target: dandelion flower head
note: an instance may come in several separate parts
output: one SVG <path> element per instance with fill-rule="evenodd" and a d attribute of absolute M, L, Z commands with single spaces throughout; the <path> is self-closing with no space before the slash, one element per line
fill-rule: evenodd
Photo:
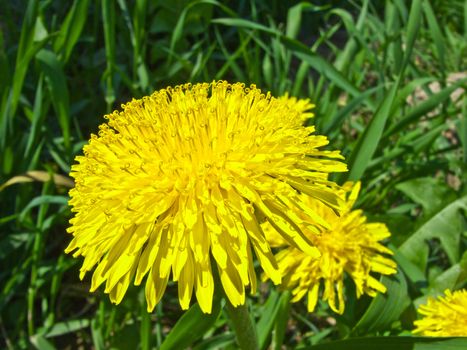
<path fill-rule="evenodd" d="M 307 295 L 307 305 L 309 313 L 315 309 L 321 286 L 323 300 L 327 301 L 332 311 L 342 314 L 345 308 L 344 293 L 344 273 L 348 274 L 355 284 L 357 297 L 366 294 L 373 297 L 379 292 L 385 293 L 386 287 L 371 274 L 376 273 L 387 275 L 396 273 L 396 263 L 384 255 L 392 255 L 392 251 L 379 242 L 391 235 L 385 225 L 381 223 L 367 223 L 366 219 L 361 210 L 351 210 L 360 190 L 360 183 L 346 183 L 343 188 L 342 196 L 348 198 L 339 218 L 330 208 L 311 198 L 304 199 L 320 217 L 330 223 L 330 227 L 319 236 L 305 229 L 303 231 L 322 254 L 318 259 L 292 246 L 284 248 L 275 255 L 280 270 L 283 275 L 283 288 L 291 290 L 293 297 L 292 301 L 297 302 Z M 271 229 L 269 223 L 262 224 L 272 246 L 277 246 L 285 245 L 285 241 Z"/>
<path fill-rule="evenodd" d="M 240 83 L 232 84 L 221 82 L 190 84 L 160 90 L 147 97 L 122 105 L 122 110 L 107 115 L 108 122 L 100 125 L 98 135 L 93 135 L 72 167 L 71 175 L 75 180 L 75 186 L 70 192 L 70 204 L 74 213 L 69 231 L 74 237 L 65 251 L 85 257 L 79 274 L 81 278 L 92 269 L 91 291 L 96 290 L 103 282 L 112 302 L 119 304 L 131 282 L 139 286 L 145 278 L 145 293 L 149 312 L 153 309 L 163 295 L 169 280 L 177 281 L 180 306 L 187 310 L 194 290 L 200 308 L 206 313 L 211 313 L 214 284 L 212 269 L 217 269 L 225 293 L 234 307 L 245 303 L 245 287 L 255 290 L 256 278 L 253 261 L 255 255 L 266 275 L 277 284 L 281 282 L 281 273 L 256 217 L 261 216 L 270 222 L 274 231 L 291 245 L 311 256 L 320 255 L 310 238 L 301 231 L 306 219 L 309 231 L 319 233 L 324 227 L 307 203 L 307 198 L 313 198 L 336 210 L 341 207 L 336 184 L 327 180 L 328 173 L 347 170 L 338 151 L 319 150 L 328 143 L 326 137 L 313 135 L 314 127 L 303 125 L 304 120 L 313 115 L 307 111 L 313 107 L 308 101 L 285 98 L 278 99 L 263 93 L 253 85 L 248 87 Z"/>
<path fill-rule="evenodd" d="M 426 304 L 421 305 L 418 309 L 418 313 L 422 315 L 422 319 L 414 321 L 416 327 L 413 333 L 428 336 L 440 337 L 447 336 L 458 336 L 467 337 L 467 289 L 455 291 L 445 290 L 444 295 L 437 298 L 429 297 Z"/>

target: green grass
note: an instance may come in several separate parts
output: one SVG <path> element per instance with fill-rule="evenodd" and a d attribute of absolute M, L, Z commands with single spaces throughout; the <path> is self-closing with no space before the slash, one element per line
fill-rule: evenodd
<path fill-rule="evenodd" d="M 166 338 L 165 348 L 181 346 L 174 335 L 166 336 L 173 327 L 179 336 L 190 332 L 190 322 L 198 321 L 198 338 L 190 338 L 194 349 L 233 348 L 234 340 L 220 299 L 217 318 L 204 318 L 195 307 L 186 318 L 179 308 L 174 287 L 170 286 L 156 312 L 147 315 L 142 289 L 132 288 L 119 307 L 112 306 L 103 292 L 88 293 L 89 280 L 78 281 L 78 260 L 62 253 L 70 237 L 65 232 L 71 214 L 67 205 L 70 166 L 90 135 L 103 120 L 102 116 L 134 97 L 141 97 L 167 85 L 222 79 L 254 84 L 277 95 L 288 94 L 311 99 L 316 105 L 314 121 L 319 133 L 329 136 L 332 149 L 341 149 L 351 170 L 336 180 L 361 180 L 363 190 L 358 204 L 372 220 L 386 221 L 393 235 L 390 242 L 401 270 L 395 279 L 385 279 L 389 296 L 358 300 L 349 293 L 346 314 L 337 318 L 323 304 L 312 316 L 303 311 L 302 305 L 289 305 L 285 297 L 267 286 L 250 299 L 262 346 L 301 348 L 350 337 L 365 337 L 334 344 L 328 349 L 361 348 L 382 342 L 381 336 L 407 335 L 416 316 L 415 307 L 429 295 L 467 285 L 466 227 L 467 193 L 465 182 L 467 154 L 467 103 L 464 95 L 467 84 L 467 2 L 461 0 L 323 1 L 311 3 L 273 0 L 223 2 L 214 0 L 130 1 L 37 1 L 2 2 L 0 16 L 0 186 L 0 219 L 0 347 L 11 349 L 91 349 L 158 349 Z M 423 349 L 423 340 L 411 339 L 411 344 Z M 397 338 L 390 338 L 390 344 L 399 344 Z"/>

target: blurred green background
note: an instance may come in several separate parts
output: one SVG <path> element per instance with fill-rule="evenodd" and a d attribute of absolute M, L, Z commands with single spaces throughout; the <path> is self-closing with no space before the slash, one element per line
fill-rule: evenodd
<path fill-rule="evenodd" d="M 103 292 L 88 293 L 89 279 L 78 280 L 78 260 L 62 253 L 70 238 L 65 232 L 70 216 L 67 192 L 72 183 L 67 175 L 73 160 L 107 114 L 124 103 L 170 85 L 221 79 L 255 85 L 278 96 L 284 94 L 310 99 L 316 105 L 314 121 L 318 132 L 330 138 L 330 149 L 341 149 L 351 170 L 336 180 L 362 180 L 362 194 L 357 205 L 365 210 L 370 219 L 386 222 L 393 233 L 390 245 L 402 270 L 395 279 L 382 279 L 388 285 L 388 296 L 358 300 L 349 292 L 346 314 L 334 316 L 324 304 L 310 316 L 299 303 L 289 310 L 277 292 L 267 284 L 262 284 L 261 292 L 251 298 L 251 306 L 263 348 L 298 348 L 355 336 L 407 335 L 416 316 L 415 307 L 429 295 L 466 285 L 467 269 L 465 212 L 467 205 L 465 181 L 467 153 L 467 103 L 464 95 L 467 82 L 467 1 L 457 0 L 316 1 L 310 2 L 270 0 L 247 1 L 183 0 L 159 1 L 136 0 L 0 1 L 0 348 L 17 349 L 146 349 L 159 348 L 182 315 L 172 284 L 154 314 L 147 314 L 142 289 L 132 288 L 119 307 L 112 306 Z M 189 315 L 201 328 L 188 341 L 196 349 L 235 348 L 224 312 L 203 319 L 194 308 Z M 182 322 L 177 332 L 187 332 L 187 324 Z M 183 348 L 172 339 L 168 348 Z"/>

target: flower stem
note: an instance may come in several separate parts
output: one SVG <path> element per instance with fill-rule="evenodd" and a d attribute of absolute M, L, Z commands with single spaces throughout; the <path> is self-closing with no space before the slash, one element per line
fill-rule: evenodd
<path fill-rule="evenodd" d="M 226 299 L 226 310 L 235 332 L 236 336 L 237 343 L 240 349 L 245 350 L 258 350 L 259 348 L 257 334 L 255 325 L 252 320 L 249 313 L 247 304 L 242 305 L 235 307 L 231 304 L 227 297 Z"/>

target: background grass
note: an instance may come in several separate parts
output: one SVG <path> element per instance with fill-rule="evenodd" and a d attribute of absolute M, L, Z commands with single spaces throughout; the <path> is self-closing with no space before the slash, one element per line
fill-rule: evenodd
<path fill-rule="evenodd" d="M 332 149 L 342 149 L 351 170 L 336 180 L 362 180 L 363 190 L 358 204 L 371 219 L 387 222 L 393 234 L 390 244 L 401 269 L 396 278 L 383 278 L 389 293 L 374 300 L 354 298 L 349 281 L 347 309 L 343 317 L 332 314 L 323 303 L 312 316 L 300 305 L 289 307 L 285 297 L 265 284 L 250 302 L 263 348 L 303 347 L 349 337 L 364 336 L 371 344 L 372 336 L 405 335 L 412 327 L 416 305 L 444 289 L 465 287 L 467 275 L 466 192 L 467 130 L 465 88 L 467 84 L 467 2 L 460 0 L 312 1 L 245 1 L 187 0 L 155 1 L 136 0 L 14 1 L 0 0 L 0 184 L 4 184 L 0 189 L 0 347 L 12 349 L 90 349 L 150 349 L 155 347 L 176 348 L 193 343 L 195 349 L 234 348 L 233 338 L 219 300 L 219 316 L 201 317 L 195 305 L 183 318 L 172 285 L 153 314 L 147 314 L 142 290 L 132 288 L 119 307 L 113 307 L 102 292 L 88 293 L 89 280 L 78 281 L 78 260 L 62 253 L 70 238 L 65 232 L 71 214 L 67 206 L 70 166 L 90 135 L 104 120 L 102 116 L 134 97 L 138 98 L 168 85 L 221 79 L 251 83 L 276 95 L 286 94 L 310 99 L 317 105 L 314 120 L 319 133 L 329 136 Z M 190 321 L 201 328 L 190 338 Z M 166 338 L 178 319 L 177 332 Z M 335 345 L 363 347 L 358 343 Z"/>

